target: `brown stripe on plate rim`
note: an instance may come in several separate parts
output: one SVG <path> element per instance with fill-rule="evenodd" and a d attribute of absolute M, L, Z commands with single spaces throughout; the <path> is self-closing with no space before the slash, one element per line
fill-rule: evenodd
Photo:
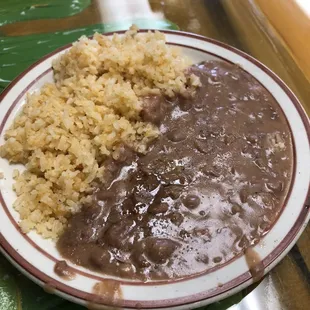
<path fill-rule="evenodd" d="M 213 297 L 226 292 L 243 284 L 247 281 L 251 279 L 249 272 L 247 272 L 226 283 L 221 287 L 182 298 L 157 301 L 121 301 L 122 306 L 133 307 L 139 302 L 142 307 L 152 307 L 159 308 L 169 306 L 183 305 L 200 301 Z M 272 77 L 285 92 L 291 100 L 296 108 L 302 120 L 308 135 L 308 140 L 310 140 L 310 129 L 309 120 L 302 106 L 295 96 L 281 79 L 264 65 L 254 58 L 239 50 L 216 40 L 203 37 L 203 36 L 176 31 L 162 31 L 162 32 L 175 35 L 191 37 L 220 46 L 228 50 L 232 51 L 253 63 L 261 69 L 267 74 Z M 0 243 L 3 247 L 4 251 L 19 265 L 36 278 L 44 283 L 51 283 L 61 291 L 78 298 L 82 300 L 92 301 L 95 295 L 83 292 L 75 289 L 47 276 L 38 269 L 30 264 L 11 247 L 0 233 Z M 308 195 L 301 211 L 295 223 L 289 232 L 279 244 L 263 261 L 265 268 L 269 266 L 272 262 L 282 254 L 284 250 L 292 245 L 290 244 L 300 230 L 301 230 L 309 212 L 305 206 L 308 202 L 310 193 L 310 187 L 309 185 Z M 38 64 L 59 52 L 62 51 L 73 45 L 70 44 L 58 49 L 42 58 L 31 66 L 14 80 L 4 91 L 0 96 L 0 102 L 17 82 L 28 72 Z M 0 198 L 2 203 L 4 202 L 0 191 Z M 115 33 L 124 33 L 124 31 L 119 31 Z M 110 35 L 113 33 L 106 33 L 103 35 Z M 131 282 L 132 286 L 137 284 Z M 143 30 L 140 32 L 145 32 L 148 30 Z M 203 51 L 210 54 L 209 52 Z M 14 220 L 15 224 L 18 225 Z"/>
<path fill-rule="evenodd" d="M 119 280 L 120 283 L 130 285 L 146 285 L 150 286 L 155 284 L 160 285 L 185 281 L 205 275 L 215 271 L 224 267 L 230 264 L 244 254 L 241 252 L 232 258 L 224 263 L 218 265 L 201 272 L 186 276 L 186 277 L 168 280 L 161 280 L 149 282 L 136 282 L 123 280 Z M 0 189 L 0 200 L 8 217 L 15 227 L 15 228 L 24 238 L 24 239 L 45 256 L 47 257 L 55 263 L 59 260 L 45 251 L 34 242 L 34 241 L 21 231 L 20 227 L 11 214 L 3 198 L 2 194 Z M 21 93 L 14 101 L 12 105 L 6 114 L 2 123 L 0 127 L 0 136 L 7 120 L 14 108 L 22 97 L 31 87 L 36 82 L 45 75 L 49 73 L 53 68 L 49 68 L 30 83 Z M 285 207 L 288 199 L 290 195 L 292 188 L 293 180 L 295 179 L 296 163 L 295 146 L 294 139 L 292 139 L 293 149 L 293 153 L 294 167 L 289 189 L 282 206 L 281 210 L 272 224 L 269 228 L 267 234 L 272 228 L 275 224 L 279 218 Z M 87 277 L 93 279 L 100 281 L 107 279 L 106 277 L 101 276 L 91 273 L 83 271 L 72 266 L 70 266 L 72 270 L 76 273 Z M 234 63 L 222 57 L 210 52 L 197 48 L 175 43 L 168 43 L 171 45 L 175 45 L 192 49 L 197 50 L 206 54 L 211 55 L 229 63 L 234 64 Z M 269 91 L 256 79 L 248 72 L 241 67 L 239 67 L 243 70 L 258 82 L 274 99 L 280 109 L 281 109 L 291 133 L 292 135 L 292 131 L 290 125 L 282 108 L 277 101 Z"/>
<path fill-rule="evenodd" d="M 123 280 L 119 280 L 122 284 L 133 285 L 152 285 L 155 283 L 159 285 L 180 282 L 195 278 L 213 272 L 226 266 L 230 264 L 244 254 L 241 252 L 231 259 L 222 264 L 213 267 L 201 272 L 181 278 L 168 280 L 158 280 L 158 281 L 143 283 L 145 282 L 135 282 Z M 294 167 L 289 189 L 282 206 L 280 211 L 270 227 L 269 226 L 268 232 L 263 235 L 262 237 L 268 233 L 273 227 L 276 223 L 283 211 L 286 206 L 287 201 L 290 196 L 292 188 L 293 180 L 295 180 L 296 170 L 296 151 L 294 139 L 293 139 L 291 127 L 283 110 L 271 93 L 255 78 L 247 71 L 240 67 L 243 70 L 249 74 L 272 96 L 281 110 L 285 118 L 290 131 L 292 137 L 293 153 Z M 4 200 L 0 190 L 0 199 L 4 207 L 5 212 L 15 227 L 18 231 L 27 241 L 29 243 L 40 252 L 51 260 L 56 263 L 59 260 L 45 251 L 34 242 L 26 235 L 22 232 L 18 224 L 12 216 Z M 8 111 L 0 127 L 0 135 L 10 114 L 20 99 L 30 88 L 33 84 L 45 75 L 49 73 L 52 69 L 50 68 L 41 74 L 26 87 L 18 97 L 14 100 L 13 104 Z M 183 44 L 175 43 L 169 43 L 170 45 L 174 45 L 188 48 L 193 49 L 218 58 L 229 63 L 235 64 L 225 58 L 199 48 L 188 46 Z M 99 281 L 106 279 L 106 277 L 104 277 L 83 271 L 72 266 L 71 265 L 71 269 L 76 273 Z"/>

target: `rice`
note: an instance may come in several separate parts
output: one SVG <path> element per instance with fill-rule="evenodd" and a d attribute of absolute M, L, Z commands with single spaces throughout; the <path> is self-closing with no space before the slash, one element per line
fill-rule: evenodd
<path fill-rule="evenodd" d="M 92 39 L 82 37 L 66 52 L 58 57 L 53 63 L 54 77 L 55 83 L 47 83 L 37 92 L 28 95 L 25 106 L 5 134 L 5 144 L 0 147 L 0 155 L 13 163 L 23 163 L 27 169 L 21 174 L 14 170 L 13 176 L 16 182 L 13 188 L 18 196 L 13 206 L 20 214 L 22 231 L 27 232 L 35 230 L 44 237 L 56 239 L 62 232 L 70 215 L 80 210 L 82 204 L 89 202 L 95 180 L 104 181 L 105 161 L 110 155 L 116 160 L 122 147 L 126 145 L 141 153 L 146 152 L 148 144 L 159 135 L 159 131 L 155 126 L 140 120 L 143 96 L 154 94 L 164 94 L 171 97 L 178 93 L 189 95 L 199 83 L 196 76 L 185 77 L 185 71 L 190 61 L 182 56 L 179 49 L 167 46 L 164 34 L 158 32 L 138 33 L 136 28 L 132 27 L 124 36 L 114 35 L 112 39 L 96 33 Z"/>

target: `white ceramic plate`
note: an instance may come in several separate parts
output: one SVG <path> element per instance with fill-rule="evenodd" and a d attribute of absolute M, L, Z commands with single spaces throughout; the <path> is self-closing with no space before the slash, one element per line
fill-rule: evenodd
<path fill-rule="evenodd" d="M 309 216 L 310 152 L 309 138 L 310 132 L 309 120 L 302 107 L 296 98 L 284 83 L 272 72 L 256 60 L 244 53 L 231 47 L 204 37 L 186 33 L 170 31 L 165 31 L 168 43 L 180 46 L 185 54 L 191 57 L 194 62 L 213 59 L 224 59 L 230 62 L 239 64 L 242 68 L 253 76 L 272 94 L 283 110 L 290 125 L 294 141 L 295 155 L 294 179 L 287 199 L 281 215 L 270 231 L 254 249 L 259 255 L 267 272 L 273 267 L 286 255 L 298 238 L 307 224 Z M 74 302 L 86 305 L 95 303 L 99 300 L 94 291 L 94 287 L 97 283 L 108 284 L 104 275 L 96 273 L 74 265 L 70 265 L 77 275 L 74 280 L 67 281 L 57 276 L 54 272 L 55 262 L 61 259 L 53 243 L 48 240 L 44 240 L 34 233 L 22 234 L 18 225 L 19 215 L 13 210 L 12 205 L 16 197 L 12 189 L 12 173 L 16 166 L 9 165 L 7 161 L 0 159 L 0 170 L 4 173 L 5 179 L 0 180 L 0 237 L 1 251 L 14 265 L 39 285 L 47 287 L 51 291 Z M 114 299 L 104 293 L 99 302 L 108 306 L 116 306 L 128 309 L 138 308 L 155 309 L 190 309 L 214 302 L 233 294 L 250 285 L 253 281 L 244 257 L 240 257 L 233 260 L 224 266 L 202 275 L 183 280 L 169 282 L 144 284 L 127 281 L 120 281 L 119 291 L 122 297 Z M 16 79 L 11 84 L 1 95 L 0 126 L 0 144 L 4 143 L 4 133 L 24 104 L 26 93 L 39 89 L 44 83 L 53 81 L 51 65 L 53 59 L 71 46 L 67 46 L 48 55 L 33 65 Z M 105 305 L 99 308 L 106 309 Z"/>

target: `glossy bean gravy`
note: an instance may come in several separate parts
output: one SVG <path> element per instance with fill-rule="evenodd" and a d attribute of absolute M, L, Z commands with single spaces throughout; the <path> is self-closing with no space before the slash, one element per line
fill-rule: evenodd
<path fill-rule="evenodd" d="M 90 269 L 122 278 L 149 280 L 179 278 L 203 272 L 230 260 L 258 242 L 276 220 L 282 207 L 290 185 L 293 163 L 291 135 L 284 115 L 271 95 L 253 78 L 238 66 L 219 61 L 210 61 L 191 66 L 189 73 L 194 73 L 200 77 L 202 85 L 192 98 L 178 97 L 170 101 L 160 96 L 145 97 L 141 118 L 159 126 L 162 135 L 150 146 L 147 155 L 139 155 L 125 146 L 118 161 L 107 159 L 106 183 L 98 186 L 93 198 L 93 203 L 83 207 L 82 211 L 72 217 L 66 230 L 58 241 L 58 249 L 64 258 Z"/>

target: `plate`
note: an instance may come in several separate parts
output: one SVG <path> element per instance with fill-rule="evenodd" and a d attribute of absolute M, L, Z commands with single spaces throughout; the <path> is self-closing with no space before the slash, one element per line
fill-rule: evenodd
<path fill-rule="evenodd" d="M 90 307 L 100 304 L 99 309 L 118 307 L 129 309 L 189 309 L 209 304 L 234 294 L 251 284 L 253 280 L 244 256 L 237 257 L 222 266 L 202 274 L 179 280 L 145 283 L 113 279 L 73 264 L 69 264 L 71 269 L 76 275 L 73 280 L 65 280 L 54 273 L 55 264 L 61 259 L 52 240 L 45 240 L 35 233 L 23 234 L 18 225 L 19 217 L 12 207 L 16 196 L 12 189 L 12 173 L 15 168 L 22 169 L 22 166 L 10 165 L 5 159 L 0 159 L 0 169 L 5 178 L 0 181 L 0 243 L 3 254 L 19 269 L 32 280 L 47 290 L 71 301 Z M 259 62 L 245 53 L 222 43 L 197 35 L 175 31 L 164 31 L 169 44 L 178 46 L 196 63 L 204 60 L 221 59 L 237 64 L 259 81 L 273 96 L 285 114 L 292 132 L 295 157 L 293 179 L 286 202 L 278 219 L 271 229 L 254 248 L 261 259 L 265 274 L 278 263 L 289 251 L 305 228 L 310 217 L 309 207 L 310 167 L 310 130 L 309 119 L 298 100 L 281 79 Z M 68 45 L 46 56 L 34 64 L 13 81 L 1 95 L 0 128 L 0 144 L 4 144 L 4 133 L 24 104 L 27 92 L 36 91 L 47 82 L 53 81 L 51 64 L 53 60 L 72 46 Z"/>

